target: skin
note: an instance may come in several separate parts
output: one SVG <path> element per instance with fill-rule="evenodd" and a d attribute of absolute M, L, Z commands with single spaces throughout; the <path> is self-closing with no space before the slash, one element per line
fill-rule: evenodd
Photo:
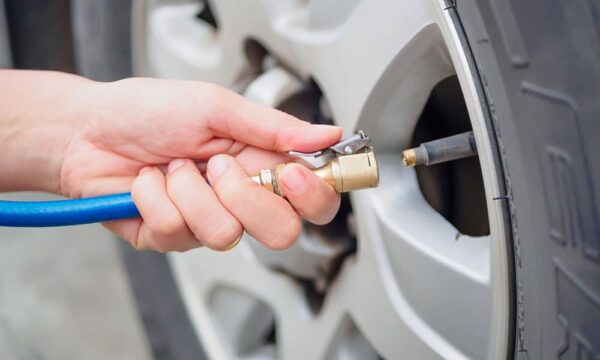
<path fill-rule="evenodd" d="M 94 82 L 80 77 L 56 72 L 0 70 L 0 167 L 4 173 L 0 180 L 0 191 L 36 190 L 50 192 L 73 198 L 130 191 L 142 217 L 103 224 L 138 250 L 183 251 L 203 246 L 218 250 L 227 249 L 245 231 L 269 248 L 284 249 L 292 245 L 299 235 L 302 218 L 317 224 L 330 222 L 339 208 L 340 196 L 301 164 L 287 164 L 279 179 L 288 200 L 273 194 L 249 179 L 248 175 L 290 160 L 284 153 L 289 150 L 312 152 L 340 141 L 342 130 L 334 126 L 313 125 L 281 112 L 250 101 L 219 86 L 201 82 L 133 78 L 109 83 Z"/>

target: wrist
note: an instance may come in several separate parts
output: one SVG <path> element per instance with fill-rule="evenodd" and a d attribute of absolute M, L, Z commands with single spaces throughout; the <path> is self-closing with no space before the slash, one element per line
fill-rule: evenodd
<path fill-rule="evenodd" d="M 20 191 L 27 190 L 51 192 L 61 194 L 61 167 L 70 142 L 82 126 L 84 108 L 81 97 L 92 82 L 77 76 L 58 73 L 30 71 L 10 71 L 14 73 L 1 78 L 9 83 L 12 93 L 6 92 L 1 100 L 4 106 L 0 113 L 0 167 L 2 174 L 0 181 L 0 191 Z"/>

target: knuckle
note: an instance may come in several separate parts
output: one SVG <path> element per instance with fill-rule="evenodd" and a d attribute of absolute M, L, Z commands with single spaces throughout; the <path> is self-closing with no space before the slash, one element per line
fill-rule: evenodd
<path fill-rule="evenodd" d="M 180 167 L 182 168 L 177 169 L 171 174 L 167 178 L 167 189 L 170 191 L 179 187 L 183 187 L 184 189 L 192 183 L 194 179 L 194 174 L 192 170 L 186 166 Z"/>
<path fill-rule="evenodd" d="M 139 200 L 143 190 L 143 182 L 142 178 L 143 174 L 141 174 L 134 178 L 134 179 L 131 186 L 131 190 L 132 196 L 134 200 Z"/>
<path fill-rule="evenodd" d="M 231 99 L 238 99 L 237 95 L 226 89 L 222 87 L 215 84 L 209 83 L 204 83 L 205 89 L 205 96 L 211 101 L 207 103 L 207 98 L 203 99 L 203 103 L 211 104 L 211 108 L 221 113 L 225 112 L 225 114 L 229 113 L 234 109 L 231 105 Z"/>
<path fill-rule="evenodd" d="M 161 175 L 157 173 L 155 168 L 151 167 L 148 171 L 144 171 L 138 174 L 134 180 L 133 185 L 142 185 L 156 177 Z"/>
<path fill-rule="evenodd" d="M 168 214 L 170 215 L 157 216 L 147 223 L 150 229 L 152 234 L 157 238 L 167 238 L 171 237 L 179 232 L 181 228 L 184 224 L 181 218 L 178 214 Z"/>

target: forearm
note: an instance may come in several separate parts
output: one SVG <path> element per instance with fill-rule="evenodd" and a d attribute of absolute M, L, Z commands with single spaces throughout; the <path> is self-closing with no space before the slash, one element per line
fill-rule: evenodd
<path fill-rule="evenodd" d="M 60 173 L 63 158 L 70 139 L 80 126 L 81 110 L 80 102 L 76 100 L 85 86 L 92 82 L 78 76 L 54 72 L 34 71 L 0 70 L 0 191 L 34 190 L 60 193 Z"/>

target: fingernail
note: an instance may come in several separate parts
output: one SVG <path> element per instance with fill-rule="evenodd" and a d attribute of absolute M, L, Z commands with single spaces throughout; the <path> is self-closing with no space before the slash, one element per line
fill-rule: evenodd
<path fill-rule="evenodd" d="M 219 175 L 223 173 L 228 167 L 229 163 L 228 159 L 224 156 L 215 156 L 209 160 L 207 167 L 207 175 L 211 183 L 220 176 Z"/>
<path fill-rule="evenodd" d="M 305 175 L 298 167 L 292 166 L 284 169 L 284 173 L 281 179 L 283 183 L 286 190 L 285 193 L 302 194 L 306 190 L 307 184 L 307 179 Z"/>
<path fill-rule="evenodd" d="M 139 174 L 145 173 L 150 171 L 154 168 L 151 166 L 146 166 L 142 168 L 141 168 L 139 172 Z"/>
<path fill-rule="evenodd" d="M 167 176 L 171 174 L 176 170 L 179 168 L 180 168 L 186 164 L 184 163 L 186 163 L 184 159 L 173 159 L 169 164 L 167 170 Z"/>

